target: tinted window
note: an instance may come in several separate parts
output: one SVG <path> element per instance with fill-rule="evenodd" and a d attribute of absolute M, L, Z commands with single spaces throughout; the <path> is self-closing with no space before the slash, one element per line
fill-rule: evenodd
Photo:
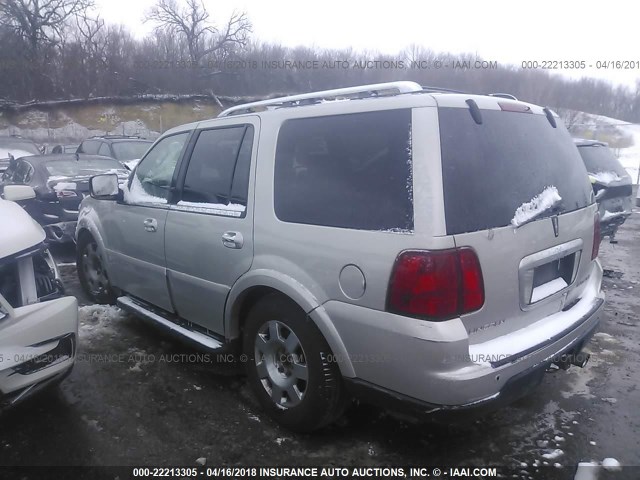
<path fill-rule="evenodd" d="M 158 142 L 147 154 L 142 160 L 131 179 L 129 187 L 125 194 L 125 201 L 133 203 L 167 203 L 173 176 L 177 163 L 181 155 L 190 132 L 186 132 L 166 137 Z"/>
<path fill-rule="evenodd" d="M 124 141 L 122 142 L 114 142 L 112 145 L 115 155 L 118 160 L 125 161 L 133 160 L 142 158 L 153 142 L 131 141 Z"/>
<path fill-rule="evenodd" d="M 559 212 L 569 212 L 586 206 L 590 203 L 591 187 L 581 158 L 562 122 L 558 122 L 557 128 L 552 127 L 544 115 L 488 110 L 482 110 L 482 124 L 476 125 L 467 108 L 439 108 L 439 114 L 446 222 L 448 235 L 509 225 L 517 209 L 524 203 L 530 201 L 549 186 L 555 186 L 563 200 L 559 206 Z"/>
<path fill-rule="evenodd" d="M 102 143 L 98 151 L 99 156 L 100 155 L 107 156 L 111 156 L 110 148 L 109 147 L 106 143 Z"/>
<path fill-rule="evenodd" d="M 624 168 L 615 157 L 610 149 L 605 146 L 594 145 L 592 146 L 580 146 L 578 149 L 589 173 L 612 172 L 621 177 L 627 176 L 628 174 Z"/>
<path fill-rule="evenodd" d="M 279 219 L 289 222 L 368 230 L 413 229 L 413 216 L 410 133 L 411 129 L 411 111 L 407 109 L 291 120 L 283 124 L 278 139 L 275 164 L 275 211 Z"/>
<path fill-rule="evenodd" d="M 97 154 L 100 146 L 101 142 L 97 140 L 87 140 L 83 142 L 82 143 L 80 147 L 78 152 L 82 153 L 93 154 Z"/>
<path fill-rule="evenodd" d="M 245 126 L 202 131 L 199 135 L 190 159 L 185 179 L 181 201 L 186 202 L 219 205 L 229 205 L 232 187 L 232 181 L 237 160 L 245 133 Z"/>

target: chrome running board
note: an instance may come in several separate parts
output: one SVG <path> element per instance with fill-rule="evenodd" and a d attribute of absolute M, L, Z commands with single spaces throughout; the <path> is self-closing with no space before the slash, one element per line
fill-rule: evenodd
<path fill-rule="evenodd" d="M 133 314 L 145 320 L 152 322 L 189 341 L 206 350 L 218 350 L 223 347 L 223 343 L 212 337 L 178 324 L 153 311 L 145 306 L 142 302 L 139 302 L 127 296 L 117 298 L 117 305 L 124 310 Z"/>

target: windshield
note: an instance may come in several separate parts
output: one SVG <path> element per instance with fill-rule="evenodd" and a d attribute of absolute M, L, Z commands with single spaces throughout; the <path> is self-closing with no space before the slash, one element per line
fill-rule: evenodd
<path fill-rule="evenodd" d="M 94 159 L 88 160 L 84 159 L 76 160 L 68 159 L 70 160 L 61 160 L 46 162 L 45 167 L 50 176 L 68 176 L 87 175 L 99 173 L 128 173 L 121 163 L 116 160 L 106 159 Z"/>
<path fill-rule="evenodd" d="M 516 210 L 550 187 L 555 187 L 561 199 L 553 213 L 564 213 L 588 206 L 591 200 L 591 188 L 584 165 L 571 139 L 562 122 L 558 122 L 557 128 L 553 128 L 544 115 L 529 114 L 491 110 L 482 110 L 482 124 L 476 124 L 466 108 L 440 108 L 439 113 L 447 234 L 456 234 L 506 226 L 513 220 Z"/>
<path fill-rule="evenodd" d="M 627 176 L 627 172 L 613 154 L 610 148 L 602 145 L 592 145 L 590 146 L 579 146 L 578 148 L 588 172 L 591 173 L 603 173 L 610 172 L 615 173 L 618 177 L 623 177 Z"/>
<path fill-rule="evenodd" d="M 153 142 L 141 141 L 125 141 L 123 142 L 114 142 L 112 146 L 116 157 L 118 160 L 125 161 L 139 159 L 144 155 Z"/>

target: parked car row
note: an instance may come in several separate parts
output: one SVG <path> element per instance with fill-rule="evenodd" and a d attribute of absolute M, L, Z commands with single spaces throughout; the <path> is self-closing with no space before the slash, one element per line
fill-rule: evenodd
<path fill-rule="evenodd" d="M 153 142 L 136 137 L 116 136 L 91 137 L 78 145 L 56 145 L 49 154 L 43 155 L 36 144 L 28 140 L 14 137 L 0 138 L 0 157 L 6 155 L 6 161 L 0 160 L 0 190 L 5 185 L 30 185 L 35 191 L 36 195 L 34 199 L 22 202 L 25 209 L 45 228 L 49 242 L 70 242 L 74 240 L 80 202 L 88 193 L 88 181 L 91 176 L 103 173 L 115 173 L 121 182 L 126 181 L 130 170 Z"/>

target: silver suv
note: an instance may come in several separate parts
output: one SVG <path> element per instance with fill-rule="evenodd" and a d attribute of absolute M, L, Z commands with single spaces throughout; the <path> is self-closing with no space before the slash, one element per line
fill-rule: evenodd
<path fill-rule="evenodd" d="M 587 357 L 579 353 L 596 327 L 603 306 L 597 208 L 584 165 L 566 129 L 552 111 L 506 97 L 442 93 L 407 81 L 327 91 L 231 107 L 214 119 L 177 127 L 165 133 L 149 150 L 121 189 L 115 175 L 92 178 L 92 196 L 83 201 L 77 229 L 78 271 L 84 289 L 98 302 L 113 302 L 207 350 L 242 349 L 249 381 L 261 405 L 276 421 L 296 431 L 311 431 L 336 419 L 348 399 L 355 397 L 411 412 L 430 413 L 473 408 L 519 397 L 536 385 L 549 365 L 585 365 Z"/>

